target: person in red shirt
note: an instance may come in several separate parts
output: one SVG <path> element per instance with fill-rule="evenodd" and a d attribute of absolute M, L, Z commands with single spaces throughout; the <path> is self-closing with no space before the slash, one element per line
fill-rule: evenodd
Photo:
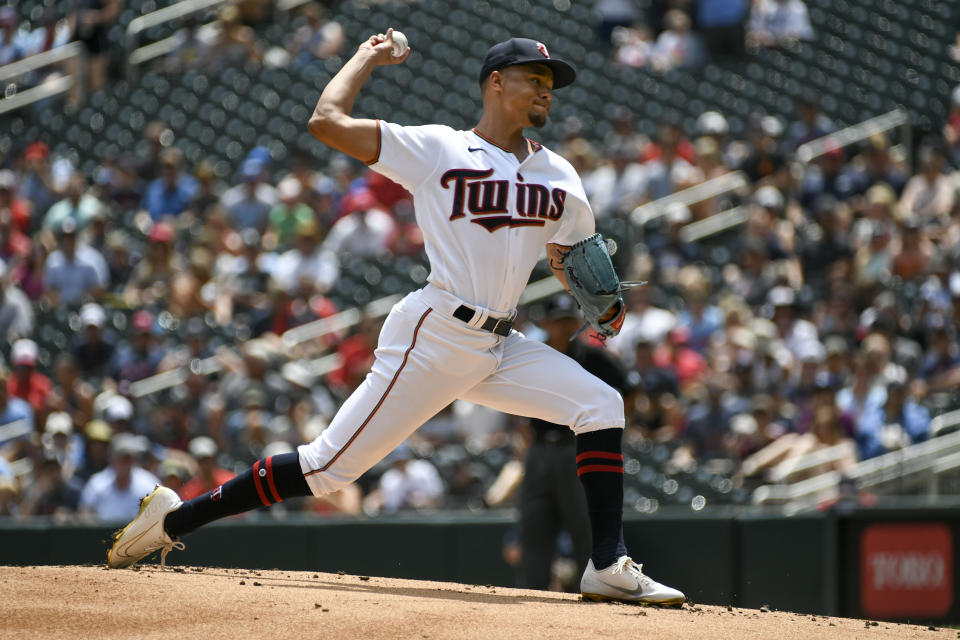
<path fill-rule="evenodd" d="M 26 200 L 16 197 L 14 192 L 16 184 L 16 177 L 12 170 L 4 169 L 0 171 L 0 211 L 9 210 L 14 226 L 22 233 L 27 233 L 30 225 L 30 205 Z"/>
<path fill-rule="evenodd" d="M 21 398 L 29 403 L 34 410 L 36 419 L 39 425 L 45 419 L 52 390 L 52 384 L 49 378 L 35 369 L 38 353 L 38 347 L 34 341 L 25 338 L 16 341 L 12 346 L 11 355 L 11 362 L 13 366 L 13 373 L 7 378 L 7 391 L 9 395 Z"/>
<path fill-rule="evenodd" d="M 197 460 L 197 474 L 179 489 L 180 500 L 187 501 L 202 495 L 218 487 L 233 478 L 235 474 L 217 466 L 216 459 L 218 449 L 214 440 L 206 436 L 200 436 L 192 439 L 189 445 L 189 453 Z"/>

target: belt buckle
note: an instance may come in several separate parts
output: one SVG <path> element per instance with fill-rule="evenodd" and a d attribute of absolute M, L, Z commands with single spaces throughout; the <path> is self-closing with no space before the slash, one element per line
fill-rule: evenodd
<path fill-rule="evenodd" d="M 491 332 L 502 337 L 506 337 L 509 333 L 512 326 L 512 323 L 509 319 L 496 319 L 496 320 Z M 501 324 L 505 325 L 504 329 L 501 329 Z"/>

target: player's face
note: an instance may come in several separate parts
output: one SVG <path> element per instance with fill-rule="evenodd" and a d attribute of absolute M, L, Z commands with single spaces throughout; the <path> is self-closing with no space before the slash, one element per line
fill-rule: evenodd
<path fill-rule="evenodd" d="M 508 67 L 502 70 L 504 91 L 504 97 L 510 108 L 526 116 L 529 126 L 540 127 L 545 125 L 550 110 L 552 98 L 553 74 L 550 68 L 542 64 L 533 63 Z"/>

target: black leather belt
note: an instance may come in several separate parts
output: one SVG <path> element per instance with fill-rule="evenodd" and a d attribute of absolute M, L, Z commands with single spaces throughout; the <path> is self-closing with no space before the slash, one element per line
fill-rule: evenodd
<path fill-rule="evenodd" d="M 505 319 L 496 319 L 488 316 L 480 328 L 483 330 L 505 337 L 509 335 L 513 325 L 513 321 Z M 477 312 L 468 306 L 462 305 L 454 311 L 453 316 L 465 323 L 469 324 Z"/>

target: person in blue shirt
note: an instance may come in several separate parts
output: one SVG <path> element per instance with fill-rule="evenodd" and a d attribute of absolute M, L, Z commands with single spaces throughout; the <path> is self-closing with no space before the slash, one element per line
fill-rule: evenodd
<path fill-rule="evenodd" d="M 197 193 L 198 185 L 193 177 L 180 171 L 181 154 L 177 148 L 170 148 L 163 151 L 160 157 L 159 170 L 160 176 L 151 182 L 144 193 L 141 207 L 148 212 L 154 222 L 158 222 L 167 216 L 178 216 L 186 210 Z"/>
<path fill-rule="evenodd" d="M 892 450 L 924 441 L 929 437 L 930 415 L 927 409 L 908 396 L 907 387 L 904 382 L 897 381 L 889 384 L 886 391 L 886 404 L 875 407 L 861 415 L 856 427 L 855 439 L 859 461 L 882 455 Z"/>
<path fill-rule="evenodd" d="M 29 403 L 22 399 L 8 394 L 7 381 L 8 373 L 0 370 L 0 452 L 0 456 L 9 460 L 16 460 L 22 455 L 30 441 L 30 437 L 34 424 L 34 412 Z M 23 421 L 23 429 L 15 428 L 11 430 L 3 426 Z"/>

